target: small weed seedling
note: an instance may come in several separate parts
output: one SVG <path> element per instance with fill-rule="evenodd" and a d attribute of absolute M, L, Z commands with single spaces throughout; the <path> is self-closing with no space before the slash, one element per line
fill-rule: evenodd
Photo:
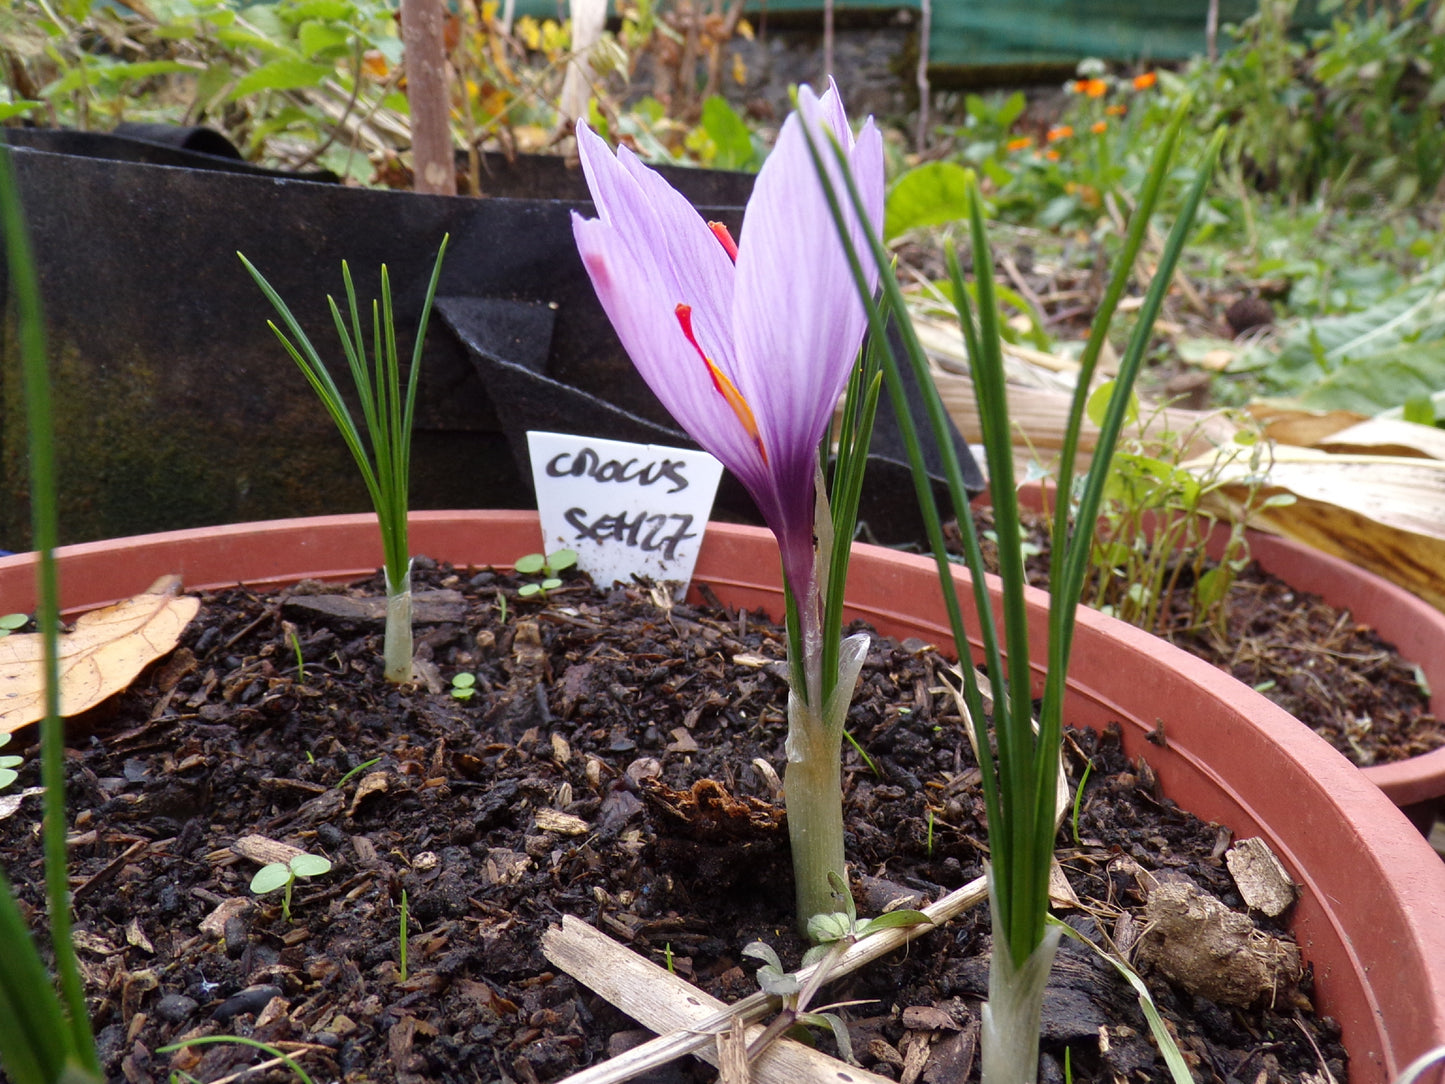
<path fill-rule="evenodd" d="M 11 613 L 0 616 L 0 637 L 8 636 L 12 632 L 24 627 L 29 621 L 29 615 L 22 613 Z"/>
<path fill-rule="evenodd" d="M 833 1033 L 841 1055 L 850 1063 L 854 1063 L 850 1038 L 845 1023 L 833 1010 L 855 1002 L 835 1004 L 811 1012 L 808 1007 L 819 989 L 831 976 L 835 964 L 849 946 L 872 934 L 888 929 L 928 923 L 929 917 L 919 911 L 899 908 L 872 919 L 858 920 L 851 893 L 836 873 L 829 872 L 829 881 L 836 902 L 843 907 L 843 911 L 814 915 L 808 923 L 808 934 L 816 943 L 803 957 L 802 966 L 819 965 L 804 984 L 795 973 L 785 972 L 775 950 L 760 940 L 743 947 L 742 954 L 763 961 L 756 974 L 761 990 L 780 999 L 782 1008 L 778 1015 L 748 1048 L 748 1060 L 753 1060 L 773 1041 L 795 1026 L 827 1027 Z"/>
<path fill-rule="evenodd" d="M 0 790 L 5 789 L 17 780 L 18 776 L 15 770 L 23 761 L 23 757 L 16 755 L 0 755 Z M 11 734 L 0 734 L 0 747 L 6 745 L 11 738 Z"/>
<path fill-rule="evenodd" d="M 1237 576 L 1250 562 L 1245 530 L 1255 512 L 1294 502 L 1291 494 L 1264 496 L 1260 492 L 1268 475 L 1270 445 L 1251 430 L 1242 429 L 1227 446 L 1219 448 L 1209 468 L 1195 469 L 1184 460 L 1185 451 L 1203 435 L 1200 424 L 1181 434 L 1163 428 L 1151 437 L 1158 416 L 1140 417 L 1138 396 L 1130 395 L 1125 421 L 1138 427 L 1138 435 L 1122 440 L 1104 491 L 1085 600 L 1105 612 L 1165 638 L 1208 629 L 1223 638 L 1229 593 Z M 1211 568 L 1205 544 L 1221 518 L 1207 508 L 1207 498 L 1225 486 L 1227 469 L 1237 461 L 1248 465 L 1243 495 L 1234 500 L 1237 509 L 1222 553 Z M 1101 423 L 1116 385 L 1111 380 L 1093 391 L 1085 407 L 1092 422 Z M 1177 586 L 1192 583 L 1192 611 L 1171 615 L 1167 605 Z"/>
<path fill-rule="evenodd" d="M 400 982 L 406 982 L 408 978 L 408 959 L 407 955 L 408 945 L 409 910 L 407 890 L 402 889 L 400 905 L 398 952 L 398 978 Z"/>
<path fill-rule="evenodd" d="M 306 679 L 303 652 L 296 627 L 286 621 L 283 625 L 286 637 L 293 650 L 297 667 L 297 681 L 304 683 Z"/>
<path fill-rule="evenodd" d="M 517 596 L 525 598 L 540 594 L 544 600 L 549 592 L 563 586 L 558 573 L 575 566 L 578 556 L 572 549 L 560 549 L 550 554 L 544 555 L 540 553 L 529 554 L 517 559 L 514 568 L 519 575 L 534 575 L 541 573 L 544 578 L 539 582 L 528 583 L 519 588 Z"/>
<path fill-rule="evenodd" d="M 475 674 L 468 672 L 463 672 L 453 676 L 450 692 L 453 698 L 463 701 L 469 700 L 475 694 L 476 678 Z"/>
<path fill-rule="evenodd" d="M 192 1046 L 212 1044 L 229 1044 L 251 1047 L 269 1056 L 271 1061 L 250 1067 L 236 1076 L 266 1068 L 283 1066 L 292 1071 L 303 1084 L 314 1084 L 313 1080 L 296 1060 L 276 1047 L 247 1037 L 224 1035 L 211 1036 L 198 1036 L 156 1049 L 158 1054 L 174 1053 Z M 197 1079 L 189 1075 L 174 1070 L 170 1081 L 183 1080 L 188 1082 Z"/>
<path fill-rule="evenodd" d="M 380 762 L 381 757 L 375 757 L 357 765 L 344 774 L 334 786 L 338 789 L 342 789 L 345 784 L 362 772 Z"/>
<path fill-rule="evenodd" d="M 287 863 L 277 862 L 265 865 L 254 876 L 250 885 L 251 892 L 260 895 L 284 888 L 282 907 L 283 920 L 291 922 L 290 907 L 293 887 L 297 877 L 310 877 L 323 875 L 331 871 L 332 866 L 329 860 L 320 856 L 303 853 L 293 857 Z"/>

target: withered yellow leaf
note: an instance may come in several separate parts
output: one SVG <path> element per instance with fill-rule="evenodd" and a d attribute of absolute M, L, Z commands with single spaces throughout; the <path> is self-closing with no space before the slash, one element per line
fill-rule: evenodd
<path fill-rule="evenodd" d="M 1420 424 L 1399 419 L 1371 418 L 1316 442 L 1316 447 L 1335 454 L 1355 454 L 1407 458 L 1425 458 L 1445 461 L 1445 433 L 1431 425 Z"/>
<path fill-rule="evenodd" d="M 1332 435 L 1367 420 L 1366 415 L 1341 410 L 1329 411 L 1317 411 L 1302 409 L 1288 403 L 1259 401 L 1249 404 L 1248 411 L 1263 427 L 1263 437 L 1282 445 L 1313 446 L 1322 442 Z"/>
<path fill-rule="evenodd" d="M 81 616 L 75 623 L 73 631 L 59 638 L 61 715 L 72 716 L 124 689 L 148 664 L 173 650 L 183 630 L 199 610 L 199 599 L 176 595 L 179 580 L 157 582 L 149 591 L 122 602 Z M 19 634 L 0 639 L 0 733 L 9 733 L 44 717 L 42 646 L 41 634 Z"/>
<path fill-rule="evenodd" d="M 1313 449 L 1277 447 L 1268 469 L 1268 479 L 1258 495 L 1293 494 L 1295 503 L 1263 509 L 1250 520 L 1251 525 L 1300 541 L 1364 567 L 1408 589 L 1440 609 L 1445 609 L 1445 461 L 1422 458 L 1329 454 Z M 1251 488 L 1247 464 L 1231 463 L 1218 472 L 1222 487 L 1211 496 L 1232 505 L 1224 511 L 1236 519 L 1239 505 Z"/>

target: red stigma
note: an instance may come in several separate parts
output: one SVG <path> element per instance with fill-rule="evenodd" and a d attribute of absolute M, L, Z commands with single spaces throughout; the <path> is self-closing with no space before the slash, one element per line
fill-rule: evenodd
<path fill-rule="evenodd" d="M 767 452 L 760 435 L 754 415 L 746 400 L 727 376 L 705 353 L 695 337 L 691 316 L 691 306 L 679 302 L 675 308 L 675 314 L 684 335 L 706 366 L 715 389 L 729 405 L 758 449 L 764 463 L 768 462 Z"/>
<path fill-rule="evenodd" d="M 720 222 L 709 222 L 707 226 L 722 246 L 732 262 L 736 264 L 738 253 L 738 248 L 726 225 Z"/>

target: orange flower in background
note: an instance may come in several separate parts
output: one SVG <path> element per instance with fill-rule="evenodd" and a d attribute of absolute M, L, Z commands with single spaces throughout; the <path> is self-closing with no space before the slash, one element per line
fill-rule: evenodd
<path fill-rule="evenodd" d="M 1058 151 L 1053 149 L 1048 149 L 1045 153 L 1045 158 L 1050 161 L 1055 162 L 1060 160 L 1060 156 Z"/>
<path fill-rule="evenodd" d="M 1033 142 L 1032 137 L 1027 136 L 1023 136 L 1009 140 L 1006 144 L 1006 150 L 1009 152 L 1016 152 L 1032 146 Z"/>
<path fill-rule="evenodd" d="M 1145 90 L 1154 86 L 1157 82 L 1157 73 L 1153 71 L 1149 71 L 1136 76 L 1132 81 L 1133 89 L 1140 91 Z"/>
<path fill-rule="evenodd" d="M 1099 120 L 1091 125 L 1090 131 L 1095 134 L 1103 134 L 1107 129 L 1107 122 L 1103 120 Z"/>
<path fill-rule="evenodd" d="M 1086 95 L 1091 98 L 1099 98 L 1107 94 L 1108 86 L 1104 79 L 1097 78 L 1077 79 L 1073 85 L 1074 92 Z"/>
<path fill-rule="evenodd" d="M 364 52 L 361 71 L 366 77 L 378 82 L 385 80 L 390 73 L 390 67 L 384 54 L 379 50 L 372 49 Z"/>
<path fill-rule="evenodd" d="M 1123 117 L 1127 112 L 1127 106 L 1122 103 L 1114 103 L 1105 107 L 1105 114 L 1108 116 Z"/>
<path fill-rule="evenodd" d="M 1048 130 L 1046 136 L 1048 142 L 1054 142 L 1071 137 L 1075 134 L 1072 126 L 1068 125 L 1061 125 Z"/>

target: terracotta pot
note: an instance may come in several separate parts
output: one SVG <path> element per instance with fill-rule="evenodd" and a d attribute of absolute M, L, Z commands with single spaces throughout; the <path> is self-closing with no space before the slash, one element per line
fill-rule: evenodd
<path fill-rule="evenodd" d="M 1430 709 L 1438 718 L 1445 718 L 1445 613 L 1403 588 L 1359 566 L 1293 540 L 1252 531 L 1248 535 L 1251 554 L 1262 568 L 1300 591 L 1315 594 L 1334 607 L 1349 610 L 1355 621 L 1372 629 L 1420 669 L 1430 691 Z M 1445 812 L 1445 746 L 1413 758 L 1362 768 L 1363 775 L 1378 787 L 1427 835 L 1438 816 Z"/>
<path fill-rule="evenodd" d="M 1317 1008 L 1341 1021 L 1354 1084 L 1386 1084 L 1414 1057 L 1445 1039 L 1445 866 L 1387 797 L 1324 741 L 1260 695 L 1209 665 L 1134 628 L 1087 609 L 1079 616 L 1066 719 L 1075 726 L 1121 724 L 1127 752 L 1148 759 L 1167 795 L 1200 817 L 1226 825 L 1239 837 L 1263 836 L 1302 889 L 1290 926 L 1317 978 Z M 192 590 L 244 581 L 264 587 L 309 576 L 343 580 L 371 575 L 381 562 L 380 541 L 373 517 L 359 514 L 182 531 L 66 547 L 59 552 L 63 605 L 72 612 L 127 597 L 166 573 L 181 573 Z M 850 612 L 886 634 L 948 643 L 947 625 L 931 559 L 865 545 L 856 548 L 849 585 Z M 423 512 L 413 516 L 413 549 L 458 564 L 502 566 L 537 547 L 541 533 L 534 512 Z M 726 604 L 782 612 L 776 543 L 760 528 L 713 524 L 706 537 L 696 573 Z M 33 604 L 33 554 L 0 559 L 0 610 L 29 609 Z M 1034 658 L 1044 657 L 1048 596 L 1030 590 L 1028 597 Z M 962 570 L 956 573 L 967 613 L 971 593 Z M 1167 740 L 1162 746 L 1145 741 L 1162 723 Z"/>
<path fill-rule="evenodd" d="M 1335 608 L 1349 611 L 1357 622 L 1369 627 L 1420 669 L 1430 691 L 1430 709 L 1438 718 L 1445 718 L 1445 613 L 1399 586 L 1352 563 L 1296 541 L 1254 530 L 1246 532 L 1250 553 L 1262 569 L 1301 592 L 1316 595 Z M 1438 816 L 1445 815 L 1445 746 L 1406 760 L 1364 767 L 1363 774 L 1401 808 L 1421 832 L 1427 836 Z M 1035 510 L 1043 506 L 1043 491 L 1037 483 L 1020 488 L 1021 503 Z M 1229 531 L 1225 525 L 1218 526 L 1209 540 L 1208 551 L 1216 558 L 1225 548 Z"/>

